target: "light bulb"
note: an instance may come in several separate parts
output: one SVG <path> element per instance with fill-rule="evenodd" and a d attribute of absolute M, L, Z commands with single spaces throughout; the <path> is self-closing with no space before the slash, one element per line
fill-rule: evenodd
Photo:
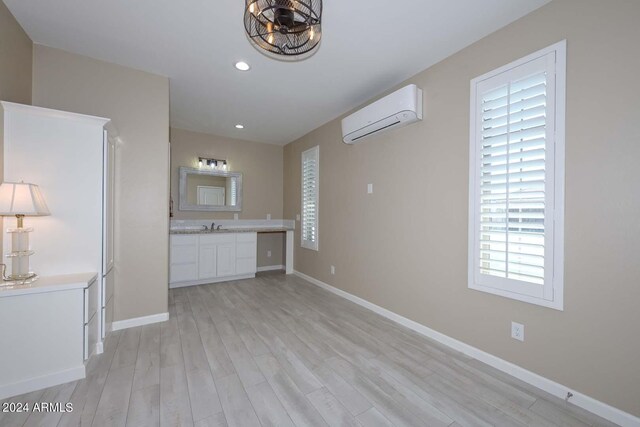
<path fill-rule="evenodd" d="M 313 27 L 311 27 L 310 32 L 310 40 L 313 41 L 314 39 L 314 33 L 315 35 Z"/>
<path fill-rule="evenodd" d="M 268 42 L 269 44 L 273 44 L 274 40 L 274 37 L 271 33 L 268 38 Z"/>
<path fill-rule="evenodd" d="M 255 10 L 255 3 L 251 3 L 249 7 L 250 14 L 251 13 L 253 14 Z"/>

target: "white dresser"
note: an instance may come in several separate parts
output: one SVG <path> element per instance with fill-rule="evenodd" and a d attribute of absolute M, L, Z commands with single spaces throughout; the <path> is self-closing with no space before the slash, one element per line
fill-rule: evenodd
<path fill-rule="evenodd" d="M 84 355 L 85 359 L 102 348 L 102 340 L 112 326 L 114 297 L 114 243 L 115 193 L 114 186 L 116 146 L 108 119 L 19 104 L 2 102 L 2 119 L 0 131 L 4 154 L 4 181 L 24 181 L 39 185 L 52 216 L 25 218 L 25 225 L 34 228 L 31 238 L 31 245 L 35 253 L 31 258 L 31 268 L 41 276 L 64 275 L 89 271 L 98 272 L 96 284 L 87 295 L 87 309 L 96 308 L 96 316 L 87 320 L 86 341 L 90 343 Z M 4 221 L 5 228 L 14 226 L 15 218 L 6 217 Z M 4 238 L 4 253 L 8 253 L 10 242 Z M 93 337 L 97 338 L 94 346 Z"/>
<path fill-rule="evenodd" d="M 0 399 L 83 378 L 85 374 L 85 360 L 98 341 L 98 298 L 100 283 L 97 273 L 82 273 L 78 274 L 42 277 L 32 284 L 12 287 L 0 287 L 0 365 Z"/>
<path fill-rule="evenodd" d="M 214 232 L 199 234 L 195 233 L 175 234 L 170 235 L 170 284 L 171 288 L 255 277 L 257 266 L 257 232 Z"/>

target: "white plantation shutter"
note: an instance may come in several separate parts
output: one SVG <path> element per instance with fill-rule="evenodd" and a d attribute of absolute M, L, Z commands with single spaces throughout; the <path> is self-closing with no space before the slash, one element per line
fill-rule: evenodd
<path fill-rule="evenodd" d="M 301 220 L 302 238 L 302 246 L 309 249 L 318 250 L 318 223 L 319 183 L 319 147 L 317 146 L 302 153 L 302 163 L 301 167 L 302 183 L 302 216 Z"/>
<path fill-rule="evenodd" d="M 230 205 L 232 206 L 236 206 L 237 202 L 237 178 L 233 177 L 231 178 L 230 193 Z"/>
<path fill-rule="evenodd" d="M 564 74 L 560 77 L 562 94 L 558 88 L 558 71 L 564 72 L 564 43 L 560 43 L 472 81 L 472 114 L 470 174 L 469 287 L 561 309 L 561 276 L 562 248 L 563 142 L 557 127 L 563 130 L 564 110 Z"/>

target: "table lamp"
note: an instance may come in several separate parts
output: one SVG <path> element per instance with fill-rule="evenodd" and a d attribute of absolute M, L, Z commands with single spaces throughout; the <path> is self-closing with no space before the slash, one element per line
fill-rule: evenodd
<path fill-rule="evenodd" d="M 29 257 L 34 253 L 29 247 L 29 234 L 33 229 L 24 227 L 23 221 L 25 216 L 42 216 L 51 215 L 38 186 L 33 184 L 25 183 L 3 182 L 0 186 L 0 216 L 17 216 L 17 228 L 7 229 L 7 233 L 11 234 L 12 250 L 6 257 L 11 259 L 12 270 L 8 277 L 2 276 L 4 280 L 30 282 L 37 279 L 37 275 L 29 270 Z"/>

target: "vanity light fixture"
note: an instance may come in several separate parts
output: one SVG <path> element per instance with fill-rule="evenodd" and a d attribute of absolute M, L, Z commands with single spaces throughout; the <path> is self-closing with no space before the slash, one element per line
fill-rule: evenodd
<path fill-rule="evenodd" d="M 213 170 L 228 171 L 228 165 L 227 160 L 216 159 L 210 158 L 204 158 L 200 157 L 198 163 L 200 168 L 209 168 Z"/>
<path fill-rule="evenodd" d="M 238 129 L 244 129 L 244 125 L 240 124 L 236 124 L 235 127 Z"/>
<path fill-rule="evenodd" d="M 251 68 L 249 64 L 243 61 L 240 61 L 235 63 L 235 68 L 240 71 L 249 71 Z"/>

